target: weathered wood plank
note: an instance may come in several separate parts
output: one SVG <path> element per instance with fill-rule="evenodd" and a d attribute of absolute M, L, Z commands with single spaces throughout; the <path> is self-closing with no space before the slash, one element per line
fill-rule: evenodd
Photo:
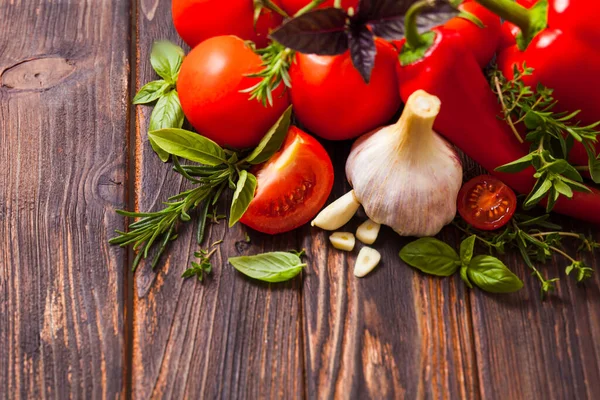
<path fill-rule="evenodd" d="M 208 243 L 224 239 L 213 259 L 213 275 L 203 284 L 193 280 L 183 281 L 180 277 L 198 247 L 193 236 L 194 226 L 180 226 L 180 237 L 173 245 L 156 275 L 143 266 L 135 276 L 132 396 L 139 398 L 159 397 L 186 398 L 301 398 L 304 392 L 301 328 L 301 305 L 300 280 L 272 286 L 248 281 L 226 263 L 229 256 L 297 248 L 299 243 L 296 232 L 274 238 L 251 233 L 251 244 L 245 243 L 244 228 L 227 229 L 224 222 L 212 227 Z M 184 185 L 181 179 L 155 156 L 147 141 L 146 130 L 151 108 L 139 107 L 137 111 L 136 170 L 136 205 L 143 210 L 156 209 L 163 200 L 181 190 Z M 171 21 L 170 0 L 140 0 L 137 7 L 138 39 L 138 60 L 137 87 L 155 77 L 148 59 L 153 40 L 168 39 L 180 43 Z"/>
<path fill-rule="evenodd" d="M 476 292 L 472 294 L 474 332 L 482 397 L 488 399 L 522 399 L 543 398 L 566 399 L 595 399 L 600 397 L 600 344 L 597 339 L 600 332 L 600 295 L 598 274 L 583 285 L 577 285 L 573 278 L 564 276 L 565 260 L 559 257 L 551 264 L 541 269 L 550 277 L 561 277 L 556 291 L 543 302 L 540 297 L 539 284 L 519 259 L 513 256 L 508 264 L 526 283 L 523 290 L 509 296 L 497 296 Z M 577 232 L 587 228 L 581 224 L 567 222 L 564 227 Z M 597 257 L 587 256 L 588 264 L 598 269 L 600 263 Z"/>
<path fill-rule="evenodd" d="M 324 232 L 303 227 L 304 243 L 311 260 L 303 288 L 306 380 L 308 398 L 473 398 L 478 396 L 478 385 L 472 341 L 469 304 L 462 284 L 459 279 L 445 280 L 426 277 L 404 265 L 398 255 L 401 247 L 409 241 L 401 238 L 388 228 L 384 228 L 375 246 L 382 253 L 382 264 L 370 275 L 362 280 L 353 276 L 353 269 L 357 251 L 349 254 L 332 249 Z M 337 180 L 331 199 L 339 197 L 350 189 L 344 182 L 344 163 L 351 144 L 330 143 L 328 148 L 336 166 Z M 356 218 L 345 228 L 354 232 L 360 219 Z M 446 239 L 454 240 L 453 232 L 449 230 L 445 234 Z"/>
<path fill-rule="evenodd" d="M 0 207 L 0 395 L 12 398 L 116 398 L 124 395 L 124 323 L 125 251 L 106 244 L 115 229 L 123 229 L 123 221 L 113 212 L 125 202 L 128 111 L 129 1 L 86 0 L 68 1 L 17 0 L 0 2 Z"/>

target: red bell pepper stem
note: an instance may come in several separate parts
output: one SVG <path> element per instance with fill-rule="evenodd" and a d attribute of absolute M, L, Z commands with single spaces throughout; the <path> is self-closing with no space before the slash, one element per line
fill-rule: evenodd
<path fill-rule="evenodd" d="M 424 9 L 431 8 L 431 2 L 427 0 L 422 0 L 413 4 L 408 10 L 405 16 L 405 32 L 406 44 L 413 50 L 429 45 L 428 44 L 423 35 L 418 32 L 417 21 L 418 17 Z"/>
<path fill-rule="evenodd" d="M 547 27 L 548 23 L 548 0 L 540 0 L 530 9 L 526 8 L 512 0 L 474 0 L 503 19 L 512 23 L 521 29 L 521 39 L 517 39 L 520 50 L 524 50 L 536 35 Z"/>

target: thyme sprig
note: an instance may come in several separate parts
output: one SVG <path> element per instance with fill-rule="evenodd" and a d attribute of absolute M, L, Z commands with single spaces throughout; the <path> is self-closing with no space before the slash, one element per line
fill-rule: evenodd
<path fill-rule="evenodd" d="M 476 235 L 478 242 L 488 249 L 491 254 L 503 255 L 510 249 L 517 250 L 525 263 L 532 270 L 532 274 L 540 281 L 542 296 L 555 288 L 555 284 L 560 278 L 548 278 L 537 268 L 536 264 L 545 264 L 556 255 L 565 258 L 569 263 L 565 270 L 565 275 L 571 275 L 574 271 L 574 276 L 577 282 L 581 282 L 591 277 L 594 270 L 577 256 L 582 252 L 592 252 L 600 248 L 600 244 L 592 238 L 582 234 L 564 231 L 561 226 L 548 221 L 549 215 L 545 215 L 534 217 L 520 214 L 516 214 L 511 222 L 502 230 L 498 232 L 489 232 L 477 230 L 469 226 L 462 220 L 455 221 L 454 225 L 467 235 Z M 569 254 L 563 246 L 563 239 L 569 239 L 579 242 L 580 246 L 575 255 Z"/>
<path fill-rule="evenodd" d="M 570 112 L 553 112 L 558 102 L 553 96 L 553 90 L 540 84 L 534 90 L 523 82 L 523 77 L 533 74 L 533 69 L 523 64 L 522 70 L 514 66 L 514 79 L 508 80 L 495 66 L 491 72 L 491 89 L 496 93 L 503 108 L 503 117 L 521 143 L 523 139 L 516 127 L 522 123 L 528 130 L 525 140 L 531 143 L 531 153 L 508 164 L 498 167 L 496 171 L 512 173 L 520 172 L 533 165 L 536 171 L 534 176 L 538 181 L 525 201 L 524 206 L 528 209 L 547 197 L 547 211 L 551 211 L 560 195 L 571 199 L 574 191 L 591 191 L 584 183 L 579 169 L 589 170 L 595 183 L 600 183 L 600 161 L 595 151 L 595 145 L 599 132 L 595 129 L 600 125 L 600 121 L 582 127 L 576 117 L 581 111 Z M 584 168 L 576 168 L 568 162 L 568 156 L 575 141 L 582 143 L 588 152 L 589 166 Z"/>

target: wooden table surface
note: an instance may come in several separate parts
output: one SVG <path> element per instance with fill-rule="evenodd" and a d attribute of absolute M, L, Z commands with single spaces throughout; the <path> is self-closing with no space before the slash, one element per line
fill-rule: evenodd
<path fill-rule="evenodd" d="M 107 244 L 115 229 L 124 229 L 126 221 L 114 213 L 121 208 L 156 209 L 163 200 L 180 190 L 185 182 L 153 154 L 146 137 L 150 107 L 131 107 L 132 94 L 144 83 L 155 78 L 148 59 L 152 41 L 159 38 L 180 42 L 172 26 L 168 0 L 0 0 L 0 397 L 5 398 L 225 398 L 369 398 L 600 399 L 600 329 L 599 273 L 583 287 L 564 277 L 553 297 L 541 302 L 537 283 L 514 254 L 505 261 L 526 283 L 520 293 L 500 297 L 466 289 L 459 278 L 439 279 L 424 276 L 402 264 L 397 254 L 406 241 L 386 229 L 376 245 L 383 255 L 382 266 L 362 281 L 353 276 L 354 255 L 330 250 L 326 233 L 307 227 L 274 238 L 250 232 L 251 244 L 244 242 L 245 227 L 211 226 L 210 241 L 224 239 L 216 256 L 214 274 L 204 283 L 179 278 L 196 247 L 191 226 L 184 226 L 163 267 L 154 273 L 144 266 L 134 277 L 129 271 L 132 253 Z M 277 286 L 248 281 L 225 262 L 231 255 L 306 248 L 309 266 L 301 278 Z M 338 174 L 332 199 L 348 190 L 342 169 L 350 144 L 328 144 Z M 563 275 L 563 259 L 544 267 L 550 277 Z M 441 236 L 455 245 L 461 239 L 458 232 L 447 228 Z M 562 220 L 568 227 L 600 235 L 584 225 Z M 590 255 L 586 260 L 597 267 L 600 263 Z"/>

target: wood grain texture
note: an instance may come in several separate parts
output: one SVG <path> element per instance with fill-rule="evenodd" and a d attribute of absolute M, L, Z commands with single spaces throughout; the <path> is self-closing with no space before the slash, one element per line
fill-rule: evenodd
<path fill-rule="evenodd" d="M 597 339 L 600 331 L 600 295 L 598 274 L 584 284 L 577 285 L 574 279 L 564 275 L 564 269 L 568 264 L 558 256 L 551 264 L 541 269 L 550 277 L 560 277 L 561 281 L 557 285 L 557 290 L 545 300 L 541 301 L 538 283 L 519 259 L 509 256 L 509 265 L 525 282 L 524 290 L 510 296 L 500 296 L 477 293 L 472 294 L 475 339 L 482 397 L 488 399 L 520 399 L 541 398 L 564 399 L 596 399 L 600 397 L 600 344 Z M 585 231 L 585 225 L 564 223 L 567 228 L 573 231 Z M 586 256 L 586 262 L 597 269 L 600 265 L 596 256 Z M 569 246 L 569 251 L 573 253 L 577 246 Z"/>
<path fill-rule="evenodd" d="M 154 273 L 143 266 L 135 276 L 132 395 L 137 398 L 163 397 L 170 398 L 274 398 L 301 398 L 304 392 L 301 326 L 301 279 L 280 285 L 259 284 L 244 278 L 227 264 L 227 257 L 276 250 L 298 248 L 299 241 L 295 232 L 275 238 L 251 233 L 251 244 L 245 242 L 244 229 L 240 225 L 230 230 L 223 223 L 212 226 L 207 243 L 224 239 L 213 259 L 213 274 L 204 284 L 193 280 L 183 281 L 180 276 L 190 263 L 192 254 L 198 247 L 195 241 L 193 224 L 180 226 L 180 236 L 162 262 L 163 266 Z M 156 209 L 166 198 L 182 190 L 182 181 L 168 166 L 161 163 L 148 144 L 146 132 L 151 107 L 137 107 L 136 156 L 136 205 L 143 210 Z M 138 57 L 137 87 L 156 77 L 148 60 L 153 40 L 167 39 L 180 43 L 172 24 L 169 0 L 139 0 L 137 9 Z M 227 209 L 223 201 L 221 212 Z"/>
<path fill-rule="evenodd" d="M 352 274 L 358 250 L 346 253 L 332 249 L 328 242 L 328 233 L 303 227 L 301 231 L 309 256 L 309 266 L 303 285 L 305 356 L 307 398 L 433 398 L 475 398 L 479 391 L 472 343 L 471 324 L 468 300 L 460 280 L 444 280 L 428 277 L 414 271 L 401 262 L 398 253 L 408 239 L 401 238 L 388 228 L 384 228 L 374 247 L 382 253 L 382 263 L 367 278 L 359 279 Z M 328 143 L 327 147 L 336 167 L 337 181 L 330 199 L 335 199 L 350 190 L 343 177 L 344 163 L 351 144 Z M 341 230 L 353 232 L 364 217 L 354 220 Z M 455 240 L 452 230 L 444 234 L 447 240 Z"/>
<path fill-rule="evenodd" d="M 70 1 L 14 0 L 0 2 L 0 158 L 0 337 L 0 398 L 117 398 L 124 394 L 123 365 L 124 334 L 123 329 L 125 251 L 106 245 L 115 228 L 123 229 L 123 221 L 113 212 L 125 202 L 128 100 L 129 1 Z"/>

